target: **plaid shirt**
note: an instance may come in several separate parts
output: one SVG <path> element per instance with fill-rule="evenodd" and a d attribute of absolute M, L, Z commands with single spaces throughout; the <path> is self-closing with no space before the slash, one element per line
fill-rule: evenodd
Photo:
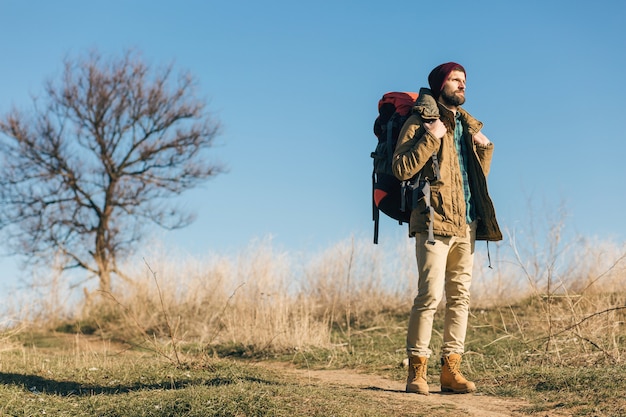
<path fill-rule="evenodd" d="M 466 206 L 466 220 L 469 225 L 475 218 L 475 212 L 469 183 L 467 159 L 469 155 L 466 141 L 463 140 L 463 129 L 460 117 L 460 112 L 456 112 L 455 119 L 456 122 L 454 134 L 454 139 L 460 166 L 461 174 L 463 181 L 463 188 Z"/>

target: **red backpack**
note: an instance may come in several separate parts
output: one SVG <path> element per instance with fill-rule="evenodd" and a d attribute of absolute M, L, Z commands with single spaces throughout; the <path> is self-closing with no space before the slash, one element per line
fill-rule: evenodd
<path fill-rule="evenodd" d="M 373 219 L 375 223 L 374 234 L 374 243 L 378 243 L 379 216 L 381 211 L 386 215 L 402 223 L 408 223 L 410 218 L 410 210 L 403 210 L 401 202 L 401 181 L 394 176 L 391 165 L 393 154 L 400 131 L 410 112 L 418 96 L 416 92 L 388 92 L 382 96 L 378 104 L 378 116 L 375 121 L 373 129 L 378 141 L 376 148 L 371 154 L 373 161 L 372 186 L 373 206 Z"/>
<path fill-rule="evenodd" d="M 428 179 L 422 179 L 420 173 L 410 180 L 401 181 L 394 176 L 392 169 L 392 159 L 400 131 L 404 123 L 409 116 L 418 97 L 418 93 L 412 92 L 388 92 L 379 100 L 378 107 L 379 114 L 374 123 L 373 129 L 378 141 L 376 148 L 371 154 L 373 160 L 372 187 L 373 218 L 374 222 L 374 244 L 378 243 L 379 220 L 381 211 L 386 215 L 396 220 L 401 224 L 409 222 L 412 209 L 417 206 L 418 200 L 424 199 L 425 212 L 430 212 L 429 243 L 434 243 L 432 227 L 433 219 L 433 210 L 430 204 L 430 185 Z M 439 169 L 436 152 L 432 157 L 438 179 Z"/>

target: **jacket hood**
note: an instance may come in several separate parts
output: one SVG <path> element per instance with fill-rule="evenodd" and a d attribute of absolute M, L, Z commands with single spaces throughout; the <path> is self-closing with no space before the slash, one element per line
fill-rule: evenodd
<path fill-rule="evenodd" d="M 420 88 L 418 97 L 415 104 L 412 109 L 412 112 L 419 114 L 424 121 L 439 119 L 440 115 L 438 105 L 430 89 L 422 87 L 424 88 Z"/>

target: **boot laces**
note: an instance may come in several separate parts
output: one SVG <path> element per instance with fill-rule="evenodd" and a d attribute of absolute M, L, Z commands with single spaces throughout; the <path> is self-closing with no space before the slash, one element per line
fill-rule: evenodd
<path fill-rule="evenodd" d="M 427 367 L 427 365 L 419 363 L 413 362 L 412 365 L 414 371 L 417 377 L 421 377 L 425 376 Z"/>
<path fill-rule="evenodd" d="M 460 373 L 460 361 L 452 361 L 448 360 L 447 362 L 451 373 L 457 375 L 461 374 Z"/>
<path fill-rule="evenodd" d="M 421 375 L 425 367 L 424 365 L 420 364 L 413 364 L 413 368 L 415 372 L 417 375 Z"/>

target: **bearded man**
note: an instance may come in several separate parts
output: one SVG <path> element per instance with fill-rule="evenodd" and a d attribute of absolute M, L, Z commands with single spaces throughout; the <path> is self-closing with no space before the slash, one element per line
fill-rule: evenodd
<path fill-rule="evenodd" d="M 497 241 L 502 239 L 493 204 L 488 192 L 486 179 L 489 172 L 494 147 L 492 142 L 482 133 L 483 123 L 473 117 L 461 107 L 465 103 L 466 83 L 466 71 L 459 63 L 449 62 L 435 67 L 428 76 L 430 89 L 422 88 L 412 113 L 402 128 L 393 157 L 393 173 L 401 180 L 408 180 L 420 174 L 420 178 L 429 182 L 429 198 L 421 198 L 411 212 L 409 232 L 416 239 L 416 254 L 418 270 L 418 290 L 410 313 L 406 345 L 409 364 L 406 392 L 428 395 L 429 391 L 426 372 L 431 351 L 430 346 L 435 312 L 444 294 L 446 298 L 441 363 L 440 383 L 442 392 L 465 393 L 476 391 L 476 385 L 464 377 L 460 370 L 468 321 L 475 240 Z"/>

